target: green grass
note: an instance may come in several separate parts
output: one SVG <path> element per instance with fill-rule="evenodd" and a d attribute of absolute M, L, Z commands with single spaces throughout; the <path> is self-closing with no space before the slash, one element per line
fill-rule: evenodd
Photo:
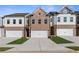
<path fill-rule="evenodd" d="M 79 51 L 79 46 L 69 46 L 71 47 L 67 47 L 67 48 L 77 51 Z"/>
<path fill-rule="evenodd" d="M 1 52 L 11 49 L 13 47 L 0 47 L 0 52 Z"/>
<path fill-rule="evenodd" d="M 60 37 L 56 36 L 52 36 L 50 39 L 56 43 L 59 44 L 70 43 L 74 43 L 70 41 Z"/>
<path fill-rule="evenodd" d="M 7 44 L 22 44 L 28 40 L 29 39 L 23 37 L 21 38 L 20 38 L 16 40 L 9 43 Z"/>

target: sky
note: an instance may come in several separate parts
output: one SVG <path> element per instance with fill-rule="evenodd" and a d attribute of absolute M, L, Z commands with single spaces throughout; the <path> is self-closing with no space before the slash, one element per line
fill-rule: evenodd
<path fill-rule="evenodd" d="M 37 8 L 41 8 L 47 12 L 54 11 L 59 11 L 65 6 L 63 5 L 0 5 L 0 16 L 2 16 L 14 13 L 31 13 L 37 9 Z M 68 5 L 70 6 L 67 5 L 69 8 L 75 11 L 79 11 L 79 5 Z"/>

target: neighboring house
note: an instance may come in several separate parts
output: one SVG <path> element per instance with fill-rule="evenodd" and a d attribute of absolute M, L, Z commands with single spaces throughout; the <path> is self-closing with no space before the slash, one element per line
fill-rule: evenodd
<path fill-rule="evenodd" d="M 37 9 L 37 10 L 33 12 L 29 17 L 28 15 L 29 22 L 30 26 L 29 24 L 30 28 L 29 31 L 30 29 L 30 34 L 29 34 L 32 38 L 36 37 L 39 38 L 37 37 L 41 38 L 44 37 L 42 38 L 47 38 L 50 34 L 50 19 L 46 12 L 40 8 Z"/>
<path fill-rule="evenodd" d="M 5 15 L 3 18 L 4 32 L 4 37 L 20 37 L 24 36 L 24 23 L 26 19 L 27 21 L 27 17 L 25 20 L 25 15 L 27 15 L 27 13 L 14 13 L 16 14 Z"/>
<path fill-rule="evenodd" d="M 66 6 L 63 8 L 58 12 L 51 12 L 47 13 L 43 10 L 40 8 L 39 8 L 32 13 L 33 14 L 23 13 L 16 13 L 8 15 L 6 15 L 0 19 L 2 23 L 1 22 L 0 31 L 0 37 L 25 37 L 40 38 L 49 38 L 47 37 L 52 35 L 63 36 L 79 36 L 79 11 L 74 11 L 70 9 Z"/>
<path fill-rule="evenodd" d="M 54 17 L 53 21 L 54 19 L 54 26 L 53 26 L 55 30 L 54 33 L 55 35 L 60 36 L 76 36 L 76 15 L 73 10 L 69 9 L 68 7 L 64 7 L 63 9 L 56 13 L 52 15 Z"/>
<path fill-rule="evenodd" d="M 4 29 L 2 17 L 0 17 L 0 37 L 4 37 Z"/>

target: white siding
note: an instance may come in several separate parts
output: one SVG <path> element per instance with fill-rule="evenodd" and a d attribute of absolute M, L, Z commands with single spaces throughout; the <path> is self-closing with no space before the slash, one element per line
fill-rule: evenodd
<path fill-rule="evenodd" d="M 29 24 L 27 23 L 28 19 L 29 18 L 25 18 L 25 25 Z"/>
<path fill-rule="evenodd" d="M 76 25 L 76 15 L 66 14 L 60 14 L 56 16 L 54 16 L 54 24 L 61 25 Z M 64 22 L 64 17 L 67 17 L 67 22 Z M 70 17 L 73 17 L 73 22 L 70 22 Z M 58 17 L 60 17 L 60 22 L 58 22 Z"/>
<path fill-rule="evenodd" d="M 0 17 L 0 26 L 4 25 L 3 24 L 2 21 L 2 17 Z"/>
<path fill-rule="evenodd" d="M 24 17 L 6 17 L 3 19 L 3 23 L 5 27 L 23 27 L 24 25 Z M 10 24 L 7 24 L 7 19 L 10 19 Z M 13 19 L 16 19 L 16 24 L 13 24 Z M 22 24 L 19 24 L 19 19 L 22 19 Z"/>

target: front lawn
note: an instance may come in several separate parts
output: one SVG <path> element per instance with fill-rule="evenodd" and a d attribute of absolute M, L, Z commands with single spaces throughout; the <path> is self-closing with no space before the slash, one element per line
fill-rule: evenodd
<path fill-rule="evenodd" d="M 9 43 L 7 44 L 22 44 L 28 40 L 29 39 L 23 37 L 21 38 L 20 38 L 16 40 Z"/>
<path fill-rule="evenodd" d="M 79 51 L 79 46 L 69 46 L 71 47 L 67 47 L 67 48 L 77 51 Z"/>
<path fill-rule="evenodd" d="M 52 36 L 50 39 L 56 43 L 59 44 L 70 43 L 74 43 L 70 41 L 60 37 L 56 36 Z"/>
<path fill-rule="evenodd" d="M 11 49 L 13 47 L 0 47 L 0 52 L 1 52 Z"/>

